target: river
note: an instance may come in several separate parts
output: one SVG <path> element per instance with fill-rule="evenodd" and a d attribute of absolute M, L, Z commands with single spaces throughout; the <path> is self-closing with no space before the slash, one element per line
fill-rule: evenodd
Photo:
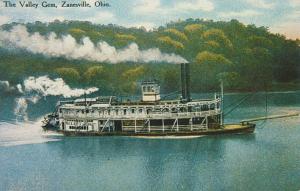
<path fill-rule="evenodd" d="M 123 137 L 65 137 L 55 133 L 45 133 L 40 128 L 42 116 L 47 113 L 52 111 L 58 98 L 51 96 L 36 103 L 30 102 L 23 102 L 18 98 L 1 96 L 0 101 L 0 190 L 43 190 L 48 191 L 67 190 L 154 190 L 251 190 L 300 190 L 300 117 L 294 117 L 257 122 L 257 128 L 254 134 L 240 135 L 211 136 L 189 139 L 150 139 Z M 267 94 L 267 110 L 266 106 L 266 93 L 258 93 L 243 102 L 237 109 L 226 115 L 226 123 L 238 122 L 243 119 L 276 114 L 286 114 L 292 112 L 300 112 L 300 91 L 292 92 L 276 92 Z M 243 98 L 247 94 L 236 93 L 225 95 L 225 109 L 230 111 L 230 106 Z"/>

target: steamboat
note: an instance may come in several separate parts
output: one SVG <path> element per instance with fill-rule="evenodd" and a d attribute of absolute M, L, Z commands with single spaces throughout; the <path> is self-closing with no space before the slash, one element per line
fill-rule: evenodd
<path fill-rule="evenodd" d="M 54 130 L 62 133 L 66 135 L 83 135 L 110 136 L 114 135 L 125 136 L 194 136 L 224 134 L 254 133 L 255 128 L 255 124 L 245 121 L 235 124 L 224 124 L 223 115 L 223 87 L 221 84 L 221 93 L 213 95 L 214 97 L 206 99 L 192 99 L 191 95 L 190 80 L 190 67 L 188 63 L 183 63 L 180 65 L 181 71 L 181 94 L 180 98 L 173 100 L 167 100 L 161 99 L 159 84 L 155 81 L 145 81 L 141 83 L 141 97 L 140 101 L 123 101 L 114 96 L 99 97 L 78 99 L 58 102 L 55 112 L 45 117 L 43 126 L 44 130 Z"/>

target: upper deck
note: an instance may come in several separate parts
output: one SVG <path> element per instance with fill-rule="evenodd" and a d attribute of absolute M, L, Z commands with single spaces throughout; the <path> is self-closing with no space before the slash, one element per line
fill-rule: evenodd
<path fill-rule="evenodd" d="M 104 118 L 119 119 L 134 119 L 139 118 L 143 119 L 158 118 L 183 118 L 200 117 L 211 116 L 220 114 L 221 110 L 220 108 L 221 102 L 220 98 L 216 98 L 209 100 L 194 100 L 189 102 L 183 103 L 179 100 L 169 100 L 154 102 L 141 102 L 107 103 L 103 103 L 97 102 L 83 105 L 75 102 L 71 103 L 66 103 L 59 106 L 59 113 L 60 117 L 67 118 L 71 118 L 100 119 Z"/>
<path fill-rule="evenodd" d="M 189 64 L 183 63 L 181 66 L 181 86 L 182 86 L 180 99 L 170 100 L 162 100 L 160 96 L 160 87 L 156 80 L 150 81 L 145 81 L 141 83 L 141 94 L 140 101 L 120 100 L 114 96 L 100 97 L 92 98 L 76 99 L 72 101 L 60 102 L 58 112 L 60 118 L 87 119 L 121 119 L 119 120 L 128 119 L 146 119 L 189 118 L 213 116 L 221 114 L 221 98 L 215 95 L 213 99 L 204 99 L 192 100 L 190 92 Z"/>

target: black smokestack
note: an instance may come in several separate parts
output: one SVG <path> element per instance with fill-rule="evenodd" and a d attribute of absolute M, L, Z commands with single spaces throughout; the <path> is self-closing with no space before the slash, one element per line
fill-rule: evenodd
<path fill-rule="evenodd" d="M 190 91 L 190 72 L 189 63 L 182 63 L 181 66 L 181 84 L 182 100 L 184 102 L 189 101 L 191 100 Z"/>
<path fill-rule="evenodd" d="M 185 63 L 182 63 L 181 66 L 181 87 L 182 99 L 183 101 L 186 100 L 186 81 L 185 74 L 186 76 L 185 67 Z"/>
<path fill-rule="evenodd" d="M 186 66 L 185 69 L 186 85 L 186 98 L 188 102 L 191 101 L 190 88 L 191 90 L 190 83 L 190 65 L 191 64 L 187 63 L 184 65 Z"/>

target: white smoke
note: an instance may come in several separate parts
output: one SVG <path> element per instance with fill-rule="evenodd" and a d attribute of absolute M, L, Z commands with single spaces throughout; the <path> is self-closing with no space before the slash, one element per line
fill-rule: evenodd
<path fill-rule="evenodd" d="M 127 47 L 123 49 L 118 50 L 114 47 L 105 42 L 100 42 L 95 45 L 88 37 L 84 37 L 81 44 L 77 43 L 75 39 L 70 35 L 66 35 L 59 38 L 56 34 L 52 32 L 47 36 L 43 36 L 38 33 L 30 34 L 27 30 L 25 26 L 21 25 L 16 25 L 9 31 L 0 30 L 0 45 L 8 43 L 18 48 L 22 48 L 33 53 L 38 53 L 43 54 L 48 56 L 59 57 L 64 57 L 68 59 L 83 59 L 93 61 L 105 62 L 114 63 L 131 61 L 132 62 L 157 62 L 180 63 L 186 63 L 187 61 L 183 58 L 177 55 L 173 54 L 167 54 L 161 53 L 158 48 L 153 48 L 145 50 L 140 50 L 137 44 L 133 43 Z"/>
<path fill-rule="evenodd" d="M 70 88 L 70 86 L 65 83 L 62 78 L 57 78 L 53 80 L 46 76 L 41 76 L 36 78 L 34 77 L 29 77 L 25 80 L 24 81 L 24 91 L 27 92 L 35 92 L 42 96 L 46 96 L 50 95 L 55 96 L 62 96 L 66 98 L 73 97 L 78 97 L 85 94 L 89 94 L 98 91 L 98 88 L 94 87 L 85 89 L 81 89 L 75 88 L 74 89 Z"/>
<path fill-rule="evenodd" d="M 17 86 L 11 86 L 9 82 L 10 81 L 0 81 L 0 94 L 1 92 L 8 93 L 22 93 L 21 86 L 19 83 Z"/>
<path fill-rule="evenodd" d="M 19 119 L 27 121 L 28 119 L 27 109 L 28 105 L 26 98 L 22 97 L 18 98 L 16 98 L 15 103 L 16 101 L 16 105 L 14 111 L 14 112 L 17 117 L 16 120 L 20 120 Z"/>
<path fill-rule="evenodd" d="M 62 78 L 57 78 L 53 80 L 46 76 L 41 76 L 39 77 L 29 77 L 23 81 L 23 85 L 19 84 L 16 86 L 10 86 L 8 81 L 0 81 L 6 88 L 10 88 L 18 91 L 18 93 L 22 93 L 23 96 L 15 99 L 16 106 L 15 107 L 14 112 L 17 117 L 16 120 L 19 121 L 28 121 L 28 117 L 27 110 L 29 104 L 36 104 L 41 98 L 41 96 L 62 96 L 66 98 L 74 97 L 78 97 L 86 94 L 90 94 L 99 90 L 95 87 L 84 89 L 72 88 L 64 82 Z"/>

